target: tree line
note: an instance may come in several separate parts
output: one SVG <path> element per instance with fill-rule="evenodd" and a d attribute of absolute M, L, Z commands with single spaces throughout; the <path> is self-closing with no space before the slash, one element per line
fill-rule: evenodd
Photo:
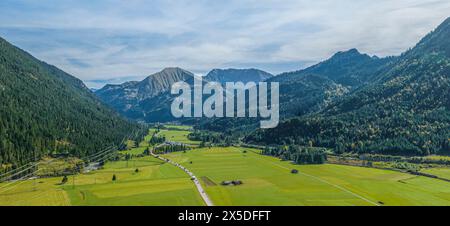
<path fill-rule="evenodd" d="M 263 155 L 267 155 L 274 156 L 286 161 L 292 161 L 297 164 L 323 164 L 326 162 L 327 158 L 326 150 L 321 148 L 306 147 L 295 145 L 290 145 L 286 146 L 265 147 L 262 152 Z"/>

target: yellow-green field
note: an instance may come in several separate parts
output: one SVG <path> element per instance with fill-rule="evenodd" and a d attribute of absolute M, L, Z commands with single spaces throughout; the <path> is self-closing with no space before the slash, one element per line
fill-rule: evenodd
<path fill-rule="evenodd" d="M 193 150 L 186 153 L 171 153 L 164 156 L 180 163 L 191 170 L 197 177 L 201 178 L 207 192 L 215 204 L 220 205 L 450 205 L 450 187 L 448 182 L 391 171 L 368 168 L 326 164 L 322 165 L 294 165 L 288 162 L 284 162 L 272 157 L 263 156 L 250 149 L 230 147 Z M 242 180 L 244 184 L 239 186 L 220 186 L 221 181 Z M 300 174 L 290 174 L 291 169 L 298 169 Z M 247 149 L 247 153 L 242 152 Z"/>
<path fill-rule="evenodd" d="M 187 131 L 192 129 L 192 126 L 182 125 L 164 125 L 165 128 L 170 129 L 185 130 Z"/>
<path fill-rule="evenodd" d="M 69 177 L 69 181 L 65 185 L 61 185 L 62 177 L 50 178 L 46 178 L 9 183 L 0 183 L 0 205 L 80 205 L 152 205 L 156 206 L 173 205 L 204 205 L 188 175 L 178 168 L 172 165 L 152 157 L 147 156 L 140 158 L 134 158 L 128 161 L 107 162 L 103 169 L 84 174 Z M 148 147 L 149 134 L 139 146 L 125 151 L 121 153 L 140 154 Z M 117 179 L 114 183 L 112 180 L 113 175 L 116 175 Z M 138 172 L 134 171 L 138 168 Z"/>
<path fill-rule="evenodd" d="M 421 172 L 437 176 L 445 179 L 450 180 L 450 168 L 445 168 L 441 167 L 439 168 L 432 168 L 421 170 Z"/>
<path fill-rule="evenodd" d="M 61 206 L 70 205 L 70 200 L 67 194 L 61 186 L 56 185 L 60 183 L 62 178 L 50 178 L 48 179 L 39 179 L 35 181 L 33 180 L 29 180 L 15 183 L 7 187 L 0 189 L 0 205 L 5 206 L 5 205 L 10 206 L 42 206 L 40 205 L 49 206 Z M 6 183 L 0 184 L 0 188 L 6 185 Z"/>
<path fill-rule="evenodd" d="M 185 166 L 199 178 L 209 196 L 216 205 L 337 205 L 342 206 L 365 205 L 450 205 L 450 183 L 441 180 L 386 170 L 329 164 L 321 165 L 294 165 L 276 158 L 262 155 L 255 149 L 234 147 L 222 148 L 216 147 L 190 150 L 185 153 L 180 152 L 167 154 L 164 156 Z M 61 185 L 62 177 L 0 183 L 0 205 L 152 205 L 156 206 L 173 205 L 204 205 L 202 200 L 189 176 L 179 168 L 152 157 L 147 156 L 126 161 L 109 162 L 100 170 L 69 177 L 68 183 Z M 196 144 L 186 138 L 189 131 L 164 130 L 160 131 L 169 140 L 191 144 Z M 148 145 L 149 135 L 138 146 L 122 153 L 141 154 Z M 450 170 L 446 168 L 436 168 L 425 171 L 445 178 L 450 177 Z M 234 186 L 221 186 L 221 181 L 241 180 L 244 185 Z M 298 174 L 291 174 L 292 169 L 300 170 Z M 118 180 L 111 181 L 114 174 Z"/>
<path fill-rule="evenodd" d="M 185 173 L 174 166 L 151 157 L 145 157 L 135 160 L 108 163 L 103 170 L 89 174 L 77 177 L 75 189 L 69 184 L 63 188 L 68 194 L 72 205 L 178 205 L 202 205 L 201 197 L 197 194 L 195 188 L 190 179 Z M 117 176 L 117 182 L 111 181 L 113 175 Z M 134 172 L 137 167 L 139 172 Z"/>
<path fill-rule="evenodd" d="M 191 145 L 197 145 L 201 143 L 198 141 L 193 141 L 188 139 L 188 136 L 190 132 L 185 130 L 161 130 L 159 134 L 161 136 L 165 136 L 167 141 L 168 140 L 178 142 Z"/>
<path fill-rule="evenodd" d="M 193 184 L 185 173 L 174 166 L 151 157 L 145 157 L 125 162 L 127 161 L 111 162 L 106 164 L 104 169 L 85 174 L 81 174 L 74 177 L 70 176 L 68 182 L 64 185 L 60 185 L 62 177 L 42 179 L 37 179 L 36 183 L 32 180 L 19 182 L 0 190 L 0 205 L 155 205 L 159 206 L 164 205 L 202 205 L 203 203 Z M 112 177 L 115 173 L 117 181 L 113 182 Z M 140 172 L 135 172 L 136 167 Z M 0 187 L 6 185 L 4 182 Z"/>
<path fill-rule="evenodd" d="M 442 160 L 446 161 L 444 160 L 450 161 L 450 156 L 445 156 L 435 155 L 431 155 L 423 158 L 426 158 L 424 159 L 437 160 Z"/>

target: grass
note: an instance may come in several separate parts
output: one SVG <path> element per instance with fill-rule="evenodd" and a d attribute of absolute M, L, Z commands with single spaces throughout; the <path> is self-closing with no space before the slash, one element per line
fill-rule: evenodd
<path fill-rule="evenodd" d="M 56 177 L 54 178 L 32 180 L 22 181 L 11 184 L 8 186 L 0 189 L 0 206 L 65 206 L 70 205 L 70 200 L 66 192 L 62 188 L 59 184 L 61 181 L 62 177 Z M 6 183 L 0 184 L 0 188 L 6 185 Z"/>
<path fill-rule="evenodd" d="M 427 156 L 422 158 L 433 160 L 445 160 L 450 161 L 450 156 L 446 156 L 434 155 L 430 155 L 432 156 Z"/>
<path fill-rule="evenodd" d="M 200 141 L 193 141 L 188 139 L 188 135 L 190 134 L 190 131 L 178 130 L 161 130 L 159 134 L 161 135 L 159 136 L 165 136 L 167 140 L 178 142 L 191 145 L 199 145 L 200 143 Z"/>
<path fill-rule="evenodd" d="M 64 185 L 60 185 L 62 177 L 36 179 L 36 191 L 33 180 L 19 182 L 0 190 L 0 205 L 43 205 L 47 206 L 58 205 L 86 205 L 90 206 L 101 205 L 133 205 L 131 206 L 142 205 L 162 206 L 165 205 L 204 205 L 201 199 L 189 177 L 182 171 L 174 166 L 151 157 L 146 157 L 127 161 L 110 162 L 106 164 L 104 169 L 86 174 L 77 175 L 73 181 L 74 176 L 69 176 L 69 181 Z M 113 182 L 111 176 L 116 175 L 117 181 Z M 5 183 L 2 183 L 0 187 L 4 187 Z M 137 167 L 139 172 L 134 172 Z"/>
<path fill-rule="evenodd" d="M 86 174 L 78 176 L 74 186 L 65 184 L 64 189 L 67 193 L 71 201 L 71 205 L 87 205 L 91 206 L 100 205 L 114 205 L 125 206 L 148 205 L 157 206 L 172 205 L 203 205 L 200 195 L 196 191 L 195 187 L 188 176 L 180 169 L 155 158 L 149 156 L 141 158 L 134 158 L 128 161 L 109 162 L 105 165 L 103 170 L 92 172 L 92 174 Z M 142 154 L 149 145 L 148 142 L 155 131 L 150 130 L 149 133 L 137 147 L 121 153 Z M 116 175 L 117 181 L 112 181 L 113 175 Z"/>
<path fill-rule="evenodd" d="M 243 153 L 244 148 L 230 147 L 192 150 L 185 153 L 171 153 L 164 156 L 180 163 L 188 168 L 199 178 L 206 177 L 217 185 L 207 185 L 201 180 L 208 194 L 216 205 L 365 205 L 450 205 L 450 187 L 448 182 L 391 171 L 368 168 L 326 164 L 322 165 L 294 165 L 288 162 L 284 162 L 272 157 L 259 155 L 255 149 L 245 149 L 248 153 Z M 239 186 L 221 186 L 220 183 L 225 180 L 237 180 L 242 180 L 244 184 Z M 290 170 L 295 168 L 299 170 L 300 174 L 291 174 Z"/>
<path fill-rule="evenodd" d="M 175 205 L 203 205 L 203 202 L 194 185 L 190 180 L 189 176 L 178 168 L 155 158 L 149 156 L 141 158 L 136 158 L 126 161 L 108 162 L 102 170 L 95 171 L 85 174 L 70 176 L 68 182 L 64 185 L 60 184 L 62 177 L 37 179 L 35 184 L 33 180 L 18 182 L 12 184 L 0 183 L 0 188 L 6 187 L 0 190 L 0 205 L 43 205 L 47 206 L 74 205 L 90 206 L 103 205 L 133 206 L 140 205 L 156 206 Z M 112 180 L 113 175 L 116 175 L 117 179 L 114 183 Z M 136 168 L 140 171 L 135 172 Z"/>
<path fill-rule="evenodd" d="M 230 147 L 227 148 L 211 148 L 195 149 L 190 151 L 166 154 L 165 156 L 187 167 L 199 178 L 209 196 L 216 205 L 334 205 L 342 206 L 363 205 L 450 205 L 450 184 L 445 181 L 387 170 L 330 164 L 318 165 L 295 165 L 272 157 L 260 155 L 257 149 Z M 91 206 L 102 205 L 125 206 L 148 205 L 153 206 L 176 205 L 205 205 L 190 178 L 179 168 L 152 157 L 148 156 L 127 161 L 108 162 L 101 170 L 70 177 L 65 185 L 60 184 L 62 177 L 46 178 L 8 183 L 0 183 L 0 205 L 86 205 Z M 186 143 L 191 143 L 187 138 L 189 131 L 161 130 L 168 140 Z M 450 179 L 450 168 L 433 168 L 429 173 Z M 140 142 L 140 146 L 124 152 L 140 154 L 148 146 L 148 142 Z M 240 180 L 245 184 L 238 186 L 223 186 L 219 184 L 226 180 Z M 298 174 L 291 174 L 292 169 L 300 170 Z M 111 181 L 114 174 L 118 180 Z M 147 135 L 146 140 L 151 139 Z"/>
<path fill-rule="evenodd" d="M 197 194 L 194 186 L 187 175 L 182 171 L 176 167 L 151 157 L 144 157 L 136 160 L 113 162 L 107 164 L 104 170 L 95 172 L 91 175 L 82 175 L 78 177 L 75 188 L 70 184 L 63 187 L 68 194 L 73 205 L 151 205 L 155 206 L 170 205 L 202 205 L 202 201 L 199 195 Z M 116 175 L 118 181 L 112 182 L 112 175 Z M 138 173 L 134 172 L 136 168 L 140 169 Z"/>
<path fill-rule="evenodd" d="M 442 178 L 450 180 L 450 168 L 444 168 L 439 167 L 437 168 L 430 168 L 421 170 L 421 172 L 437 176 L 441 178 Z"/>
<path fill-rule="evenodd" d="M 185 130 L 188 131 L 192 129 L 192 126 L 182 125 L 172 125 L 168 124 L 170 125 L 164 125 L 164 127 L 170 130 L 171 129 L 181 130 Z"/>

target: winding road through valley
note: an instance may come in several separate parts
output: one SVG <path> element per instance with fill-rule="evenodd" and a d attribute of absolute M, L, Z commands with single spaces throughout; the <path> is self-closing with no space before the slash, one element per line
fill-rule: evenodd
<path fill-rule="evenodd" d="M 190 176 L 191 179 L 195 185 L 203 200 L 207 206 L 214 206 L 213 202 L 211 200 L 203 188 L 201 184 L 195 175 L 189 170 L 178 163 L 174 162 L 171 160 L 160 156 L 153 153 L 153 150 L 151 150 L 150 153 L 152 156 L 166 162 L 171 164 L 181 169 Z"/>

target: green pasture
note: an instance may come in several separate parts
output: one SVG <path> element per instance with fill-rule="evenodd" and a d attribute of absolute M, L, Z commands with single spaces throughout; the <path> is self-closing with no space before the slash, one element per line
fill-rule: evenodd
<path fill-rule="evenodd" d="M 165 136 L 167 141 L 168 140 L 178 142 L 191 145 L 197 145 L 201 143 L 198 141 L 193 141 L 188 139 L 188 135 L 190 134 L 190 131 L 182 130 L 161 130 L 159 134 L 161 136 Z"/>
<path fill-rule="evenodd" d="M 172 125 L 168 124 L 170 125 L 164 125 L 164 127 L 170 130 L 171 129 L 181 130 L 185 130 L 187 131 L 192 129 L 192 126 L 182 125 Z"/>
<path fill-rule="evenodd" d="M 154 205 L 158 206 L 171 205 L 202 205 L 202 201 L 189 177 L 182 171 L 174 166 L 151 157 L 146 157 L 128 161 L 111 162 L 106 165 L 104 170 L 97 171 L 89 175 L 82 175 L 77 178 L 75 188 L 70 183 L 63 187 L 70 198 L 72 205 L 118 205 L 122 206 L 135 205 Z M 112 175 L 116 175 L 117 180 L 112 182 Z M 134 172 L 137 168 L 140 172 Z"/>
<path fill-rule="evenodd" d="M 294 165 L 269 156 L 263 156 L 253 149 L 232 147 L 228 148 L 207 148 L 188 151 L 187 153 L 171 153 L 164 156 L 189 168 L 203 183 L 207 192 L 216 205 L 341 205 L 345 206 L 362 205 L 450 205 L 450 184 L 444 181 L 386 170 L 338 165 L 327 164 L 323 165 Z M 244 185 L 236 186 L 221 186 L 221 181 L 241 180 Z M 291 174 L 292 169 L 300 170 L 298 174 Z"/>
<path fill-rule="evenodd" d="M 440 167 L 436 168 L 432 168 L 426 169 L 421 170 L 421 172 L 437 176 L 441 178 L 447 179 L 450 180 L 450 168 Z"/>
<path fill-rule="evenodd" d="M 201 198 L 190 179 L 184 172 L 174 166 L 149 156 L 141 158 L 134 158 L 128 161 L 109 162 L 100 170 L 74 176 L 69 176 L 67 184 L 61 185 L 62 177 L 46 178 L 16 182 L 10 184 L 6 183 L 0 184 L 0 197 L 0 205 L 42 205 L 46 206 L 57 205 L 80 205 L 84 206 L 107 205 L 129 206 L 144 205 L 155 206 L 178 205 L 203 205 Z M 113 175 L 116 175 L 117 181 L 112 181 Z"/>
<path fill-rule="evenodd" d="M 264 156 L 256 149 L 233 147 L 216 147 L 189 150 L 185 153 L 180 152 L 167 154 L 163 156 L 183 165 L 194 173 L 199 179 L 215 205 L 301 205 L 314 206 L 321 205 L 357 206 L 387 205 L 391 206 L 402 205 L 450 205 L 450 183 L 446 181 L 387 170 L 339 165 L 326 164 L 322 165 L 297 165 L 268 156 Z M 90 206 L 103 205 L 125 206 L 146 205 L 152 206 L 181 205 L 204 205 L 202 200 L 189 176 L 177 167 L 149 156 L 123 161 L 107 162 L 102 169 L 69 177 L 67 183 L 61 185 L 62 177 L 44 178 L 30 180 L 0 183 L 0 205 L 43 205 L 47 206 L 74 205 Z M 189 131 L 171 130 L 162 130 L 161 134 L 169 140 L 191 144 L 197 144 L 187 139 Z M 423 172 L 450 179 L 450 169 L 446 168 L 423 169 Z M 141 154 L 148 146 L 149 135 L 144 141 L 124 153 Z M 244 184 L 237 186 L 222 186 L 221 181 L 241 180 Z M 299 170 L 297 174 L 290 173 L 293 168 Z M 53 168 L 59 167 L 59 163 L 54 164 Z M 112 180 L 114 174 L 117 181 Z"/>

